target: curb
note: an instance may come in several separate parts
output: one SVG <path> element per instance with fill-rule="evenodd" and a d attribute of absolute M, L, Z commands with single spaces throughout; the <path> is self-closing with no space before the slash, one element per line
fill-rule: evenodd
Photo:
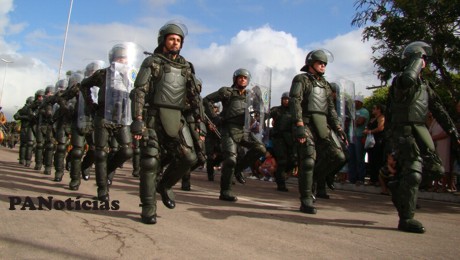
<path fill-rule="evenodd" d="M 431 192 L 423 191 L 419 191 L 418 196 L 419 199 L 422 199 L 438 201 L 456 203 L 460 203 L 460 192 L 450 193 L 444 192 L 446 193 Z M 335 183 L 336 190 L 350 191 L 355 192 L 367 193 L 380 195 L 380 191 L 380 187 L 371 186 L 367 185 L 358 185 L 347 183 L 344 184 L 336 182 Z M 298 185 L 297 178 L 291 177 L 287 181 L 288 184 L 294 185 Z"/>

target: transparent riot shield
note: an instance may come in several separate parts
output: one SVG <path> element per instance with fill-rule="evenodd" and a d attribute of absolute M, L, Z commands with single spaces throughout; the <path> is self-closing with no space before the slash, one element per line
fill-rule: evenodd
<path fill-rule="evenodd" d="M 268 141 L 268 121 L 267 123 L 270 108 L 271 96 L 271 69 L 266 67 L 261 66 L 258 68 L 253 69 L 251 73 L 252 75 L 250 83 L 246 89 L 247 93 L 247 106 L 245 118 L 245 131 L 252 133 L 259 141 L 263 142 Z"/>
<path fill-rule="evenodd" d="M 131 114 L 131 108 L 129 95 L 134 86 L 134 82 L 137 75 L 137 70 L 133 67 L 126 64 L 115 62 L 113 62 L 107 72 L 105 103 L 105 119 L 110 122 L 123 125 L 130 125 L 132 121 Z"/>
<path fill-rule="evenodd" d="M 351 142 L 354 136 L 355 108 L 354 102 L 355 98 L 355 86 L 353 81 L 348 80 L 344 79 L 339 80 L 334 82 L 338 84 L 339 88 L 337 88 L 337 96 L 336 101 L 337 113 L 340 121 L 348 140 Z"/>
<path fill-rule="evenodd" d="M 89 129 L 92 123 L 92 120 L 91 115 L 87 114 L 86 113 L 85 108 L 86 104 L 84 100 L 83 95 L 81 91 L 79 91 L 77 103 L 77 128 L 80 129 Z"/>
<path fill-rule="evenodd" d="M 92 122 L 92 117 L 86 110 L 86 103 L 83 97 L 83 92 L 79 91 L 77 102 L 76 107 L 77 105 L 77 129 L 90 129 Z M 91 62 L 86 66 L 84 74 L 85 78 L 92 76 L 96 71 L 101 69 L 105 66 L 105 62 L 100 60 L 96 60 Z M 91 99 L 94 103 L 98 104 L 98 93 L 100 88 L 98 86 L 94 86 L 90 88 Z"/>
<path fill-rule="evenodd" d="M 109 53 L 110 66 L 107 70 L 106 79 L 105 106 L 105 119 L 110 122 L 123 125 L 130 125 L 132 121 L 131 114 L 131 108 L 129 95 L 134 86 L 134 82 L 137 75 L 137 69 L 142 59 L 142 53 L 135 43 L 128 43 L 116 44 Z"/>

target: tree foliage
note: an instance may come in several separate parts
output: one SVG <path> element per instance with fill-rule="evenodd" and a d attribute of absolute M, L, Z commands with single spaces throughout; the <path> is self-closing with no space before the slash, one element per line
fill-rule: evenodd
<path fill-rule="evenodd" d="M 369 110 L 367 111 L 372 111 L 372 107 L 378 104 L 385 105 L 386 107 L 388 94 L 389 90 L 389 86 L 385 87 L 379 88 L 373 91 L 373 95 L 364 99 L 364 107 Z"/>
<path fill-rule="evenodd" d="M 424 76 L 440 87 L 436 91 L 452 101 L 460 99 L 459 91 L 460 45 L 460 0 L 357 0 L 355 4 L 356 12 L 351 24 L 363 28 L 363 42 L 374 38 L 377 42 L 372 48 L 374 54 L 373 61 L 376 65 L 379 79 L 386 85 L 391 78 L 400 70 L 399 57 L 404 47 L 409 43 L 415 41 L 423 41 L 431 45 L 433 49 L 433 55 L 430 60 L 430 67 L 424 71 Z"/>

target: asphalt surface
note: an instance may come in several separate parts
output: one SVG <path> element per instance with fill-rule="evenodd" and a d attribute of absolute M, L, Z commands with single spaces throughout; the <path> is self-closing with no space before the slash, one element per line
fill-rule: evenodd
<path fill-rule="evenodd" d="M 179 184 L 174 187 L 176 194 L 176 209 L 166 209 L 158 195 L 158 223 L 154 225 L 141 224 L 138 191 L 138 179 L 131 176 L 132 168 L 130 162 L 118 170 L 110 191 L 112 202 L 110 210 L 93 210 L 96 191 L 94 174 L 88 182 L 83 182 L 78 191 L 68 190 L 69 176 L 67 171 L 62 182 L 58 183 L 52 181 L 53 176 L 47 176 L 30 168 L 19 165 L 17 160 L 18 150 L 0 147 L 0 259 L 257 259 L 458 259 L 460 235 L 460 204 L 435 200 L 419 199 L 420 208 L 415 217 L 424 224 L 427 230 L 426 234 L 414 234 L 397 231 L 398 217 L 389 197 L 373 193 L 342 190 L 331 191 L 329 200 L 320 199 L 315 203 L 318 210 L 316 216 L 300 213 L 297 186 L 290 180 L 287 193 L 276 191 L 274 182 L 250 180 L 244 185 L 236 184 L 233 188 L 239 199 L 237 203 L 218 201 L 219 187 L 219 174 L 214 182 L 207 181 L 206 173 L 199 171 L 192 173 L 192 191 L 182 191 Z M 51 210 L 44 205 L 39 209 L 39 201 L 48 201 L 52 197 Z M 68 203 L 74 209 L 66 209 Z"/>

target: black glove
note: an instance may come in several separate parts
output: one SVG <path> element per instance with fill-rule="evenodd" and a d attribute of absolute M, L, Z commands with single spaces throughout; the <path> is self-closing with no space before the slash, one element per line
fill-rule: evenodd
<path fill-rule="evenodd" d="M 136 120 L 132 122 L 130 127 L 132 135 L 141 135 L 145 126 L 143 121 L 141 120 Z"/>
<path fill-rule="evenodd" d="M 305 126 L 297 126 L 294 131 L 294 136 L 297 138 L 305 138 L 307 137 L 306 132 Z"/>

